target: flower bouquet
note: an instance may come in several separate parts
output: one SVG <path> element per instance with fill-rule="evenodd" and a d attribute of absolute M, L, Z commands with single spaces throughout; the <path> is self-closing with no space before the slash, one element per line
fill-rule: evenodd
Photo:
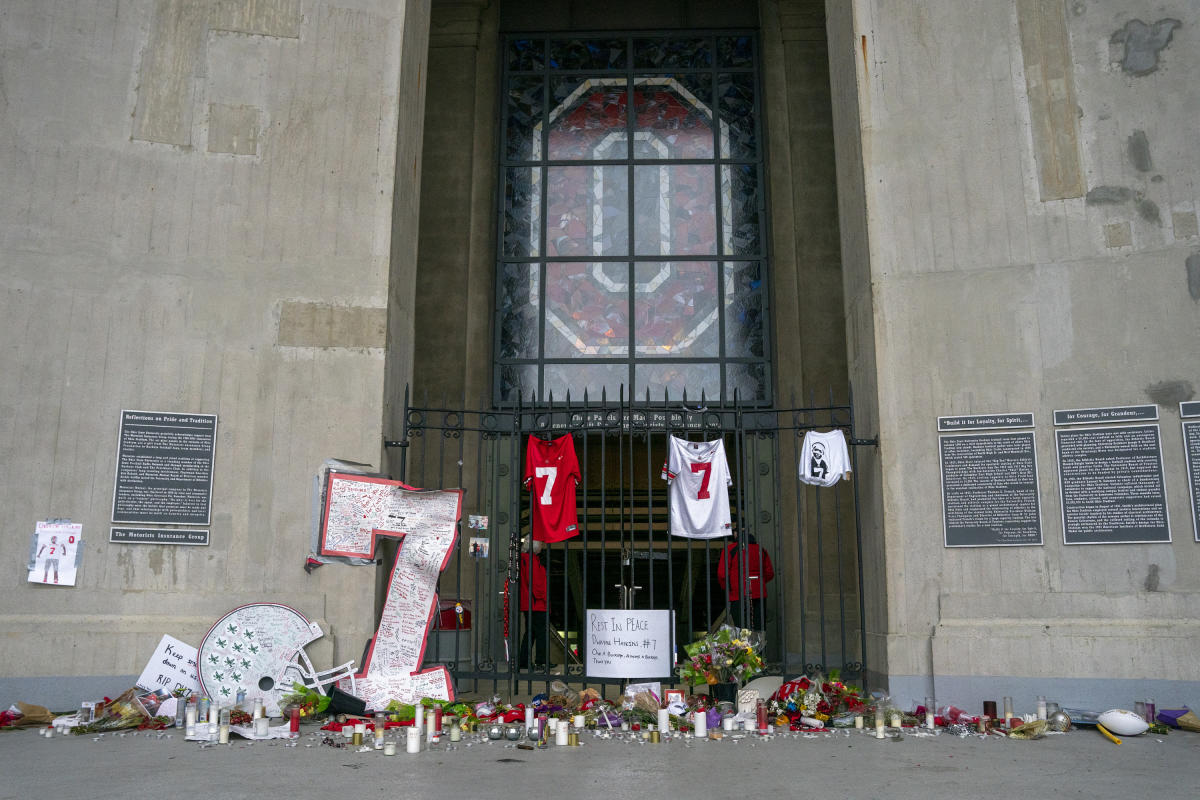
<path fill-rule="evenodd" d="M 751 630 L 724 625 L 715 632 L 684 647 L 687 658 L 679 668 L 680 679 L 693 686 L 731 682 L 741 685 L 763 671 L 764 663 L 760 654 L 761 641 L 756 633 Z"/>
<path fill-rule="evenodd" d="M 298 706 L 300 710 L 299 714 L 301 718 L 313 717 L 326 711 L 330 704 L 331 698 L 298 682 L 293 682 L 292 692 L 285 694 L 279 706 L 283 709 L 293 705 Z"/>
<path fill-rule="evenodd" d="M 774 713 L 798 718 L 802 716 L 828 723 L 832 719 L 848 715 L 852 716 L 866 712 L 870 707 L 861 689 L 839 681 L 839 673 L 831 672 L 828 679 L 818 673 L 811 678 L 805 676 L 786 682 L 772 696 L 770 706 Z"/>

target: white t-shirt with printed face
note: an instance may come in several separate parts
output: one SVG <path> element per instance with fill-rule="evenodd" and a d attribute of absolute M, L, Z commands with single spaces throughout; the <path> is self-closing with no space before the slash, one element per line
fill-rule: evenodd
<path fill-rule="evenodd" d="M 805 434 L 799 467 L 799 477 L 802 482 L 825 487 L 830 487 L 837 483 L 844 475 L 849 476 L 851 465 L 847 446 L 843 432 L 837 429 L 826 432 L 809 431 Z"/>
<path fill-rule="evenodd" d="M 690 442 L 670 436 L 667 455 L 661 477 L 669 482 L 670 514 L 670 534 L 677 536 L 696 539 L 708 539 L 731 535 L 731 524 L 728 488 L 732 483 L 723 443 L 720 439 L 709 442 Z"/>

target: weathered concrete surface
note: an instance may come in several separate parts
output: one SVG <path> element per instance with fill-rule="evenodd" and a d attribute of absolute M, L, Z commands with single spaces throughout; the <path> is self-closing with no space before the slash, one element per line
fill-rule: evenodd
<path fill-rule="evenodd" d="M 1178 732 L 1163 737 L 1127 737 L 1116 747 L 1094 730 L 1080 730 L 1031 742 L 946 736 L 878 741 L 863 733 L 803 738 L 773 738 L 766 742 L 737 741 L 640 745 L 583 737 L 584 747 L 523 751 L 505 743 L 478 744 L 443 753 L 405 754 L 402 743 L 396 756 L 328 747 L 305 725 L 298 747 L 261 743 L 206 747 L 163 736 L 56 737 L 47 740 L 28 730 L 0 735 L 0 756 L 5 762 L 4 798 L 46 793 L 68 800 L 172 795 L 182 786 L 201 786 L 206 796 L 220 799 L 260 797 L 266 792 L 318 797 L 343 795 L 352 790 L 375 793 L 401 791 L 406 798 L 473 797 L 484 794 L 497 800 L 524 800 L 536 786 L 554 786 L 580 800 L 620 800 L 650 797 L 793 797 L 812 791 L 864 800 L 918 800 L 992 794 L 1078 798 L 1118 796 L 1179 797 L 1200 781 L 1200 764 L 1194 756 L 1198 735 Z"/>
<path fill-rule="evenodd" d="M 312 652 L 319 667 L 358 656 L 373 627 L 370 571 L 329 565 L 308 576 L 301 569 L 309 544 L 311 477 L 330 455 L 379 464 L 384 392 L 383 308 L 388 307 L 396 143 L 420 135 L 420 117 L 399 106 L 399 85 L 417 85 L 426 42 L 405 40 L 405 20 L 428 16 L 428 4 L 361 0 L 344 3 L 292 0 L 177 0 L 64 4 L 18 0 L 0 9 L 0 248 L 5 277 L 0 293 L 0 458 L 6 478 L 0 492 L 5 572 L 0 582 L 0 673 L 5 679 L 137 674 L 163 632 L 196 645 L 212 621 L 238 603 L 268 600 L 288 603 L 320 622 L 328 635 Z M 107 544 L 119 414 L 123 408 L 201 412 L 219 415 L 210 546 L 202 548 Z M 29 585 L 22 570 L 35 520 L 65 516 L 83 524 L 86 547 L 75 589 Z M 298 309 L 325 309 L 349 326 L 297 326 Z M 62 677 L 59 700 L 76 696 Z"/>
<path fill-rule="evenodd" d="M 1027 676 L 1081 681 L 1171 679 L 1184 694 L 1199 689 L 1197 637 L 1177 634 L 1200 619 L 1200 550 L 1193 538 L 1177 404 L 1159 406 L 1173 544 L 1064 547 L 1050 413 L 1055 409 L 1159 402 L 1157 387 L 1187 383 L 1200 373 L 1200 353 L 1179 344 L 1200 334 L 1190 259 L 1196 250 L 1187 225 L 1195 211 L 1200 164 L 1189 115 L 1200 98 L 1200 65 L 1184 42 L 1194 36 L 1194 3 L 927 3 L 901 12 L 886 2 L 855 0 L 851 11 L 829 2 L 838 142 L 862 142 L 857 163 L 838 163 L 852 376 L 863 399 L 862 375 L 878 396 L 882 467 L 882 538 L 885 543 L 887 668 L 894 685 L 915 697 L 945 676 Z M 937 415 L 1034 411 L 1045 544 L 1041 547 L 946 550 L 942 545 L 936 419 Z M 1053 201 L 1038 170 L 1041 146 L 1020 8 L 1026 13 L 1062 15 L 1068 37 L 1078 120 L 1078 145 L 1088 193 Z M 1166 17 L 1181 22 L 1156 48 L 1155 69 L 1131 69 L 1114 34 Z M 853 93 L 839 90 L 838 68 L 855 63 Z M 872 353 L 877 369 L 857 366 Z M 1085 609 L 1105 609 L 1100 622 Z"/>

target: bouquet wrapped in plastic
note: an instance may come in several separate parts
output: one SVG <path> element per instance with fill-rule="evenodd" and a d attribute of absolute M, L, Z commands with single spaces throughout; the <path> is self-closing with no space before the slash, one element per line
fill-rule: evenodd
<path fill-rule="evenodd" d="M 715 632 L 684 647 L 687 658 L 679 668 L 679 674 L 682 681 L 694 686 L 730 682 L 743 684 L 763 671 L 764 663 L 760 653 L 761 641 L 758 634 L 750 630 L 724 625 Z"/>

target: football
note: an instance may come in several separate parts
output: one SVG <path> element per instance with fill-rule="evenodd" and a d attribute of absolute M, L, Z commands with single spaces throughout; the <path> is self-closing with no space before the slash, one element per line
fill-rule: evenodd
<path fill-rule="evenodd" d="M 1141 734 L 1147 731 L 1149 725 L 1142 717 L 1128 710 L 1112 709 L 1101 713 L 1096 721 L 1114 734 L 1120 736 L 1132 736 Z"/>

